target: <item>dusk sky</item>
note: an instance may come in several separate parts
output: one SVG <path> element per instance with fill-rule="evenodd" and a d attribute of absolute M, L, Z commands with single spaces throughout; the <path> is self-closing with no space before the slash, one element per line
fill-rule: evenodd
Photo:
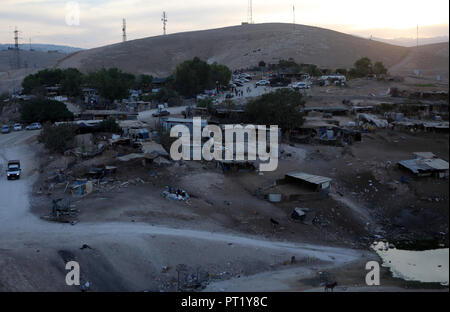
<path fill-rule="evenodd" d="M 122 19 L 126 17 L 128 40 L 158 35 L 162 34 L 161 14 L 165 10 L 168 15 L 167 32 L 171 33 L 223 27 L 237 25 L 247 20 L 247 0 L 228 0 L 224 1 L 198 0 L 185 1 L 175 0 L 156 1 L 152 0 L 81 0 L 77 1 L 53 0 L 0 0 L 0 43 L 13 43 L 13 30 L 17 26 L 20 31 L 20 43 L 28 43 L 30 38 L 35 43 L 60 44 L 84 48 L 90 48 L 120 42 L 122 34 L 121 29 Z M 402 37 L 416 37 L 416 25 L 420 24 L 420 37 L 448 36 L 449 10 L 449 0 L 379 0 L 375 1 L 355 0 L 338 1 L 334 0 L 308 1 L 276 0 L 253 0 L 253 19 L 255 23 L 280 22 L 293 23 L 293 5 L 295 5 L 295 23 L 322 27 L 366 37 L 372 36 L 388 39 Z M 76 15 L 79 6 L 79 21 Z"/>

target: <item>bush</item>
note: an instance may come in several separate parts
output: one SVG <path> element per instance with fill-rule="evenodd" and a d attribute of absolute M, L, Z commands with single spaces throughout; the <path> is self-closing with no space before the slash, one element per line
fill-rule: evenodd
<path fill-rule="evenodd" d="M 89 86 L 97 89 L 100 95 L 111 102 L 115 100 L 120 100 L 129 97 L 129 90 L 135 83 L 135 76 L 131 74 L 124 73 L 116 68 L 112 68 L 108 69 L 103 69 L 99 71 L 89 73 L 86 79 Z"/>
<path fill-rule="evenodd" d="M 98 132 L 104 132 L 116 134 L 121 134 L 123 133 L 123 129 L 119 126 L 115 119 L 111 118 L 110 118 L 103 121 L 99 124 Z"/>
<path fill-rule="evenodd" d="M 211 114 L 213 113 L 215 109 L 213 103 L 212 99 L 210 98 L 206 98 L 201 100 L 197 103 L 197 107 L 199 107 L 206 108 L 208 113 Z"/>
<path fill-rule="evenodd" d="M 56 126 L 51 124 L 48 122 L 43 125 L 43 128 L 37 140 L 44 145 L 48 149 L 53 152 L 57 152 L 62 154 L 69 149 L 74 147 L 74 141 L 76 133 L 77 126 L 69 124 L 63 124 Z"/>
<path fill-rule="evenodd" d="M 300 109 L 304 106 L 305 102 L 301 93 L 288 89 L 279 89 L 274 92 L 264 95 L 259 98 L 249 102 L 246 107 L 246 114 L 249 121 L 256 124 L 265 125 L 277 125 L 284 131 L 288 131 L 297 128 L 303 124 L 303 114 Z"/>
<path fill-rule="evenodd" d="M 206 89 L 211 89 L 216 87 L 216 82 L 223 86 L 228 85 L 232 74 L 228 67 L 214 63 L 215 64 L 210 65 L 196 57 L 192 60 L 185 61 L 176 67 L 174 74 L 174 84 L 177 91 L 184 96 L 192 97 L 202 92 Z"/>
<path fill-rule="evenodd" d="M 24 123 L 40 122 L 43 123 L 48 121 L 51 122 L 62 121 L 66 121 L 73 120 L 74 117 L 73 113 L 69 111 L 64 103 L 58 101 L 50 100 L 43 98 L 38 98 L 23 103 L 21 109 L 21 117 Z"/>
<path fill-rule="evenodd" d="M 356 78 L 361 78 L 366 77 L 371 74 L 387 74 L 387 70 L 382 62 L 377 62 L 373 65 L 372 66 L 372 61 L 368 58 L 367 57 L 363 57 L 355 62 L 354 67 L 349 72 L 350 76 Z"/>
<path fill-rule="evenodd" d="M 81 86 L 84 80 L 84 76 L 81 72 L 74 68 L 69 68 L 64 70 L 58 69 L 47 69 L 40 71 L 35 74 L 28 75 L 22 82 L 23 92 L 27 94 L 45 94 L 45 87 L 60 85 L 61 92 L 69 96 L 81 96 Z"/>
<path fill-rule="evenodd" d="M 376 62 L 373 67 L 373 73 L 378 75 L 383 74 L 387 74 L 388 70 L 387 70 L 382 62 Z"/>

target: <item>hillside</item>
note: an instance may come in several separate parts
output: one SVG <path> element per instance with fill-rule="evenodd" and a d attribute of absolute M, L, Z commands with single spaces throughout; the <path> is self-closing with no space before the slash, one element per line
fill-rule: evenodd
<path fill-rule="evenodd" d="M 21 66 L 21 69 L 16 69 L 17 60 L 16 59 L 15 51 L 11 50 L 5 50 L 0 52 L 0 93 L 6 92 L 10 93 L 16 91 L 20 88 L 23 79 L 28 75 L 36 72 L 41 69 L 53 66 L 57 60 L 61 59 L 65 54 L 54 52 L 49 53 L 47 52 L 33 51 L 19 50 L 19 58 Z"/>
<path fill-rule="evenodd" d="M 448 80 L 449 76 L 449 42 L 445 43 L 440 43 L 420 46 L 418 47 L 409 48 L 409 53 L 402 61 L 391 68 L 390 71 L 397 74 L 406 75 L 412 74 L 415 69 L 420 69 L 422 76 L 434 78 L 436 75 L 440 75 L 442 79 Z"/>
<path fill-rule="evenodd" d="M 31 49 L 42 52 L 53 51 L 57 51 L 61 53 L 65 53 L 67 54 L 75 52 L 82 50 L 81 48 L 59 45 L 47 44 L 42 44 L 35 43 L 31 44 Z M 28 50 L 30 49 L 30 45 L 28 44 L 19 44 L 19 48 L 22 50 Z M 0 50 L 6 50 L 13 45 L 9 44 L 0 44 Z"/>
<path fill-rule="evenodd" d="M 67 55 L 57 52 L 43 52 L 39 51 L 19 50 L 20 68 L 41 68 L 48 67 L 52 65 L 58 60 Z M 0 72 L 4 72 L 17 69 L 16 64 L 16 51 L 12 50 L 0 50 Z"/>
<path fill-rule="evenodd" d="M 409 52 L 407 48 L 369 40 L 321 28 L 299 25 L 293 31 L 293 24 L 276 24 L 260 24 L 236 26 L 209 30 L 179 33 L 163 36 L 159 36 L 135 40 L 108 46 L 77 52 L 65 58 L 59 62 L 58 66 L 63 68 L 76 67 L 84 71 L 106 67 L 117 67 L 125 71 L 136 73 L 145 73 L 161 76 L 169 75 L 180 62 L 197 56 L 209 62 L 216 62 L 225 64 L 234 69 L 257 65 L 259 61 L 263 60 L 267 63 L 275 63 L 281 58 L 287 59 L 291 57 L 299 63 L 312 63 L 324 67 L 338 68 L 343 67 L 351 67 L 358 58 L 367 56 L 376 61 L 381 61 L 390 67 L 402 61 Z"/>

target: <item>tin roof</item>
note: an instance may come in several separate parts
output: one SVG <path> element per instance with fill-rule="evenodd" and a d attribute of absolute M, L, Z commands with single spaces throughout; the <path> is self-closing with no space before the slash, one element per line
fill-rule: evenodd
<path fill-rule="evenodd" d="M 411 160 L 407 160 L 399 161 L 398 164 L 410 170 L 414 173 L 417 174 L 421 172 L 431 171 L 436 170 L 449 170 L 449 163 L 441 159 L 413 159 Z"/>
<path fill-rule="evenodd" d="M 413 155 L 417 157 L 416 158 L 430 159 L 435 158 L 435 154 L 434 154 L 431 152 L 414 152 Z"/>
<path fill-rule="evenodd" d="M 303 180 L 313 184 L 319 185 L 322 184 L 329 182 L 333 181 L 332 180 L 331 178 L 314 175 L 309 174 L 301 172 L 292 172 L 287 174 L 286 175 L 286 176 L 297 179 Z"/>
<path fill-rule="evenodd" d="M 424 161 L 427 165 L 436 170 L 449 170 L 449 163 L 441 159 L 437 159 L 437 158 L 435 159 L 425 159 Z"/>

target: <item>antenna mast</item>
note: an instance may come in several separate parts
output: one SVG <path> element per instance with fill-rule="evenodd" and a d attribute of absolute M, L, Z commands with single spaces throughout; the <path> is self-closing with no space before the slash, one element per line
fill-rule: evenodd
<path fill-rule="evenodd" d="M 166 35 L 166 27 L 167 21 L 168 21 L 166 12 L 164 10 L 161 20 L 163 23 L 163 34 Z"/>
<path fill-rule="evenodd" d="M 249 24 L 253 24 L 252 7 L 252 0 L 248 0 L 248 13 L 247 11 L 248 18 L 247 16 L 248 22 Z"/>
<path fill-rule="evenodd" d="M 19 40 L 19 32 L 16 25 L 14 32 L 14 46 L 13 59 L 12 64 L 13 62 L 13 68 L 18 69 L 20 69 L 21 63 L 20 59 Z"/>
<path fill-rule="evenodd" d="M 123 24 L 122 28 L 123 36 L 123 42 L 126 42 L 127 41 L 126 28 L 126 19 L 123 19 Z"/>
<path fill-rule="evenodd" d="M 293 5 L 293 29 L 295 32 L 295 5 Z"/>
<path fill-rule="evenodd" d="M 19 35 L 18 37 L 19 32 L 16 26 L 14 32 L 15 48 L 17 50 L 19 50 Z"/>
<path fill-rule="evenodd" d="M 418 49 L 419 45 L 419 26 L 417 23 L 417 32 L 416 36 L 417 42 L 416 44 Z"/>

